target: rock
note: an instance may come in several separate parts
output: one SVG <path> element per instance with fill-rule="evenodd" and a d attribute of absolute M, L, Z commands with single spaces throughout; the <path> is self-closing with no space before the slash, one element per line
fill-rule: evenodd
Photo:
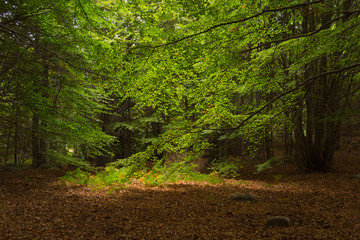
<path fill-rule="evenodd" d="M 275 216 L 268 219 L 265 225 L 267 227 L 275 226 L 284 227 L 290 227 L 291 225 L 291 223 L 288 217 L 282 216 Z"/>
<path fill-rule="evenodd" d="M 360 181 L 360 172 L 359 174 L 352 176 L 351 179 L 359 179 Z"/>
<path fill-rule="evenodd" d="M 236 194 L 231 197 L 232 200 L 241 201 L 249 201 L 253 203 L 257 203 L 258 201 L 258 199 L 254 196 L 250 194 L 244 194 L 240 193 L 242 194 Z"/>

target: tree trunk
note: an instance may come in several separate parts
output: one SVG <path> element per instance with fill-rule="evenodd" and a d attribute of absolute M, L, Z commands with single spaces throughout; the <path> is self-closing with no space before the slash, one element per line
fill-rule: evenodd
<path fill-rule="evenodd" d="M 14 139 L 14 164 L 18 164 L 18 151 L 19 142 L 18 144 L 19 136 L 19 107 L 17 102 L 16 104 L 15 122 Z"/>
<path fill-rule="evenodd" d="M 284 133 L 284 160 L 287 162 L 292 162 L 293 150 L 293 130 L 290 123 L 286 120 L 284 121 L 286 121 L 283 128 Z M 286 118 L 289 119 L 290 117 L 290 116 L 289 112 L 285 112 Z"/>
<path fill-rule="evenodd" d="M 40 150 L 39 137 L 39 119 L 36 113 L 33 114 L 32 123 L 32 160 L 33 158 L 32 164 L 35 168 L 39 167 L 42 162 L 42 158 Z"/>
<path fill-rule="evenodd" d="M 4 159 L 4 164 L 8 162 L 10 149 L 10 145 L 11 133 L 11 127 L 8 127 L 7 138 L 6 149 Z"/>
<path fill-rule="evenodd" d="M 342 80 L 336 78 L 332 75 L 330 76 L 326 75 L 305 86 L 308 93 L 305 98 L 306 108 L 305 123 L 306 135 L 302 129 L 303 123 L 303 114 L 301 109 L 298 110 L 297 115 L 295 139 L 296 143 L 296 154 L 298 165 L 301 170 L 306 172 L 315 171 L 326 172 L 331 169 L 334 158 L 334 154 L 336 147 L 339 134 L 340 125 L 339 108 L 339 97 L 342 85 Z M 322 56 L 309 64 L 305 69 L 304 80 L 312 76 L 326 72 L 333 63 L 328 61 L 329 56 Z M 331 20 L 331 15 L 326 12 L 316 16 L 312 13 L 305 11 L 303 26 L 304 33 L 315 31 L 315 27 L 319 22 L 323 25 Z M 324 3 L 330 8 L 332 4 L 331 0 Z M 327 26 L 323 29 L 331 27 Z"/>
<path fill-rule="evenodd" d="M 299 103 L 295 110 L 294 117 L 295 129 L 294 140 L 295 160 L 298 167 L 302 172 L 305 172 L 306 167 L 307 163 L 307 156 L 306 152 L 307 148 L 305 146 L 305 138 L 303 128 L 303 116 L 302 118 L 303 112 L 303 104 Z"/>
<path fill-rule="evenodd" d="M 46 137 L 44 132 L 42 132 L 43 128 L 45 125 L 44 121 L 40 121 L 37 111 L 41 111 L 37 108 L 33 114 L 32 129 L 32 149 L 33 163 L 33 167 L 38 168 L 41 164 L 46 163 L 46 156 L 47 148 Z M 45 59 L 43 59 L 43 75 L 41 76 L 41 80 L 39 85 L 42 86 L 37 90 L 42 94 L 40 94 L 45 100 L 48 96 L 46 92 L 49 85 L 49 65 L 47 64 Z"/>

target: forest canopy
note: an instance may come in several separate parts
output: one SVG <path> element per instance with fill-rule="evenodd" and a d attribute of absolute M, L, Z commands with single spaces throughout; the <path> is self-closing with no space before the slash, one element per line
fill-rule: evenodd
<path fill-rule="evenodd" d="M 360 64 L 360 0 L 297 0 L 289 1 L 251 0 L 247 1 L 193 0 L 72 0 L 2 0 L 0 4 L 0 154 L 2 163 L 13 162 L 18 165 L 30 163 L 35 167 L 56 163 L 71 164 L 90 170 L 107 164 L 130 169 L 131 174 L 170 162 L 191 164 L 203 158 L 210 164 L 237 164 L 241 161 L 261 160 L 267 164 L 275 159 L 296 162 L 300 170 L 305 172 L 316 171 L 325 172 L 331 169 L 335 151 L 339 149 L 345 123 L 352 123 L 359 114 Z"/>

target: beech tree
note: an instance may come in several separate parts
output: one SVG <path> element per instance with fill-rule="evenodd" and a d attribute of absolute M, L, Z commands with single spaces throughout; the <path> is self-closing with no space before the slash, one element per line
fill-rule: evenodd
<path fill-rule="evenodd" d="M 1 42 L 1 56 L 0 74 L 2 95 L 1 100 L 1 131 L 3 138 L 2 143 L 6 145 L 5 161 L 9 160 L 9 153 L 13 152 L 14 163 L 20 164 L 32 157 L 33 166 L 38 167 L 46 162 L 58 160 L 70 163 L 79 163 L 80 159 L 72 158 L 68 149 L 77 149 L 79 157 L 86 154 L 97 154 L 104 144 L 108 143 L 111 138 L 102 132 L 96 120 L 104 106 L 105 97 L 100 97 L 101 89 L 92 88 L 93 79 L 101 74 L 99 70 L 96 76 L 91 73 L 90 61 L 95 55 L 86 53 L 96 45 L 100 48 L 99 39 L 91 38 L 91 30 L 96 27 L 92 22 L 88 11 L 93 10 L 92 15 L 96 14 L 96 7 L 89 1 L 35 1 L 1 1 L 1 10 L 0 34 Z M 80 147 L 87 149 L 80 153 Z"/>
<path fill-rule="evenodd" d="M 272 162 L 274 148 L 283 143 L 286 160 L 294 159 L 302 171 L 328 171 L 331 167 L 335 151 L 339 144 L 341 122 L 349 115 L 347 110 L 350 102 L 359 96 L 359 1 L 342 0 L 264 1 L 219 1 L 215 0 L 189 1 L 160 0 L 154 1 L 136 0 L 122 1 L 118 0 L 42 1 L 33 0 L 25 3 L 20 1 L 5 1 L 1 3 L 1 63 L 2 112 L 1 129 L 5 160 L 12 151 L 15 161 L 22 150 L 31 153 L 36 167 L 63 148 L 64 156 L 78 156 L 98 165 L 109 163 L 145 168 L 149 161 L 167 161 L 174 155 L 189 163 L 203 156 L 213 161 L 225 161 L 233 154 Z M 65 147 L 75 149 L 75 154 L 69 154 Z M 25 147 L 31 141 L 32 151 Z"/>
<path fill-rule="evenodd" d="M 245 2 L 231 1 L 199 1 L 193 2 L 167 1 L 148 2 L 144 1 L 128 2 L 121 4 L 135 20 L 132 28 L 127 30 L 131 38 L 127 38 L 132 54 L 137 57 L 127 81 L 129 85 L 125 94 L 136 103 L 134 107 L 139 110 L 149 108 L 153 109 L 153 116 L 164 125 L 162 133 L 153 143 L 157 151 L 185 151 L 197 157 L 230 137 L 257 147 L 265 145 L 267 158 L 271 157 L 271 136 L 277 133 L 284 123 L 293 131 L 287 132 L 288 139 L 286 143 L 293 142 L 296 162 L 302 171 L 326 171 L 330 169 L 336 147 L 338 143 L 340 125 L 344 115 L 344 110 L 350 99 L 358 91 L 359 73 L 358 36 L 359 6 L 357 1 L 249 1 Z"/>

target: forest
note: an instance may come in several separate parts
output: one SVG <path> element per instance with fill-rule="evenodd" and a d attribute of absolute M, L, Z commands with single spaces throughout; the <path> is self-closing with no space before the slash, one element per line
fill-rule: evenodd
<path fill-rule="evenodd" d="M 360 0 L 55 0 L 0 0 L 0 239 L 360 239 L 359 205 L 360 186 Z"/>

